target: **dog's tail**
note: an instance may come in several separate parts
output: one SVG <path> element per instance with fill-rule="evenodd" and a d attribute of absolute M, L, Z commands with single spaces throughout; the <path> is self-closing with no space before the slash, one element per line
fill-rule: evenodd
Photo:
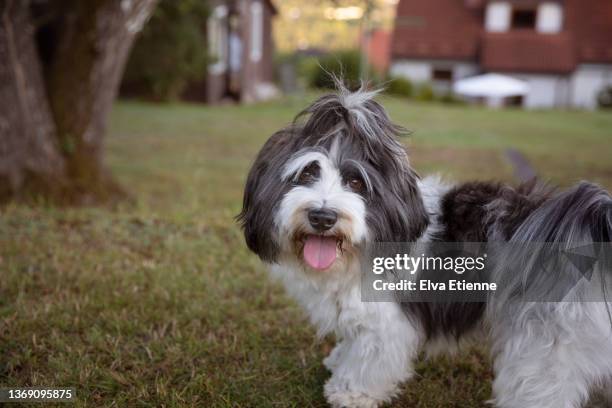
<path fill-rule="evenodd" d="M 513 234 L 511 241 L 516 242 L 544 242 L 570 245 L 575 247 L 576 244 L 596 242 L 610 242 L 612 235 L 612 197 L 602 188 L 594 184 L 586 182 L 581 182 L 572 188 L 550 199 L 530 215 Z"/>
<path fill-rule="evenodd" d="M 510 301 L 545 302 L 580 301 L 595 301 L 610 302 L 607 292 L 611 289 L 608 282 L 612 283 L 612 196 L 598 185 L 586 182 L 581 182 L 570 189 L 546 200 L 525 219 L 511 236 L 508 244 L 510 248 L 503 251 L 504 255 L 500 257 L 495 278 L 499 281 L 502 293 L 495 303 L 498 307 Z"/>
<path fill-rule="evenodd" d="M 549 362 L 565 350 L 575 351 L 574 362 L 585 356 L 598 356 L 599 340 L 603 347 L 609 340 L 612 327 L 611 306 L 606 293 L 611 290 L 612 274 L 610 260 L 612 229 L 612 198 L 605 190 L 594 184 L 582 182 L 564 192 L 548 197 L 529 214 L 510 237 L 509 242 L 500 245 L 501 257 L 495 257 L 494 279 L 505 280 L 486 306 L 492 341 L 491 350 L 497 361 L 513 368 L 503 371 L 498 368 L 496 386 L 508 379 L 504 376 L 516 375 L 517 370 L 531 370 L 529 359 L 538 359 Z M 607 372 L 585 358 L 589 363 L 558 367 L 574 367 L 594 379 L 602 378 Z M 527 393 L 543 391 L 533 384 L 521 385 Z M 568 375 L 564 373 L 551 372 L 551 378 Z M 583 397 L 588 396 L 588 389 L 582 388 Z M 503 406 L 502 396 L 494 402 Z M 560 392 L 560 387 L 554 388 L 551 392 Z M 499 391 L 495 385 L 493 392 Z"/>

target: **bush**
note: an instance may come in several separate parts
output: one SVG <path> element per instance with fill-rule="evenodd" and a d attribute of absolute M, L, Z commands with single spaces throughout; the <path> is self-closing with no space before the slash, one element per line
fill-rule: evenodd
<path fill-rule="evenodd" d="M 440 102 L 448 104 L 465 104 L 465 101 L 459 98 L 451 92 L 447 92 L 439 98 Z"/>
<path fill-rule="evenodd" d="M 308 83 L 309 87 L 317 88 L 334 89 L 334 85 L 333 76 L 343 79 L 348 88 L 357 88 L 360 84 L 360 52 L 356 50 L 347 50 L 327 55 L 320 58 L 309 74 Z"/>
<path fill-rule="evenodd" d="M 435 94 L 431 85 L 427 83 L 420 85 L 417 92 L 415 96 L 417 100 L 424 101 L 431 101 L 435 100 Z"/>
<path fill-rule="evenodd" d="M 314 78 L 317 74 L 317 70 L 319 70 L 319 60 L 317 57 L 309 56 L 298 58 L 296 70 L 298 77 L 304 80 L 306 86 L 313 87 L 312 83 Z"/>
<path fill-rule="evenodd" d="M 600 91 L 598 94 L 597 98 L 598 104 L 600 108 L 608 108 L 606 109 L 612 108 L 612 86 L 608 86 Z"/>
<path fill-rule="evenodd" d="M 385 93 L 392 95 L 404 97 L 411 97 L 413 94 L 413 84 L 409 79 L 401 77 L 391 77 L 387 79 L 387 83 L 385 89 Z"/>
<path fill-rule="evenodd" d="M 205 31 L 208 10 L 204 2 L 200 0 L 161 0 L 150 20 L 146 25 L 136 41 L 128 62 L 123 80 L 123 89 L 140 96 L 149 97 L 159 100 L 166 100 L 175 99 L 179 97 L 189 82 L 201 80 L 205 76 L 208 62 Z"/>

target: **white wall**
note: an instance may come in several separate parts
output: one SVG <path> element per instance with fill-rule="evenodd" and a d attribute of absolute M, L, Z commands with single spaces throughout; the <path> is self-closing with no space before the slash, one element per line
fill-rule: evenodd
<path fill-rule="evenodd" d="M 612 86 L 612 65 L 594 64 L 581 64 L 570 78 L 570 94 L 571 104 L 575 107 L 593 109 L 597 107 L 597 93 L 606 86 Z"/>
<path fill-rule="evenodd" d="M 427 82 L 431 80 L 432 72 L 431 63 L 427 61 L 411 60 L 397 60 L 392 62 L 390 69 L 391 76 L 401 77 L 406 78 L 414 82 Z"/>
<path fill-rule="evenodd" d="M 524 107 L 529 109 L 548 108 L 564 108 L 597 109 L 597 94 L 606 86 L 612 86 L 612 65 L 594 64 L 584 64 L 579 66 L 573 74 L 569 75 L 516 74 L 510 74 L 514 77 L 528 82 L 531 91 L 524 99 Z"/>
<path fill-rule="evenodd" d="M 476 64 L 464 61 L 450 60 L 411 60 L 404 59 L 393 61 L 390 68 L 390 72 L 392 76 L 397 76 L 409 79 L 413 82 L 428 82 L 432 81 L 433 72 L 434 68 L 446 69 L 451 68 L 453 72 L 453 80 L 459 79 L 479 73 L 479 68 Z"/>
<path fill-rule="evenodd" d="M 561 107 L 565 107 L 569 105 L 569 81 L 567 76 L 535 74 L 513 74 L 512 76 L 525 81 L 529 84 L 530 89 L 529 94 L 524 97 L 523 107 L 530 109 L 535 109 Z"/>
<path fill-rule="evenodd" d="M 460 62 L 454 65 L 453 72 L 453 79 L 456 80 L 461 79 L 467 77 L 476 75 L 480 73 L 480 67 L 476 64 L 472 63 Z"/>
<path fill-rule="evenodd" d="M 536 29 L 538 32 L 551 34 L 560 32 L 562 28 L 563 18 L 563 10 L 560 4 L 555 2 L 547 2 L 539 4 L 537 14 Z"/>
<path fill-rule="evenodd" d="M 494 1 L 489 3 L 487 6 L 485 18 L 485 29 L 489 32 L 504 32 L 509 30 L 511 21 L 511 6 L 509 2 Z"/>
<path fill-rule="evenodd" d="M 528 82 L 531 91 L 524 99 L 524 107 L 531 109 L 540 109 L 560 107 L 571 107 L 587 109 L 595 109 L 597 105 L 597 93 L 606 86 L 612 86 L 612 65 L 581 64 L 572 75 L 556 75 L 513 73 L 506 74 Z M 453 67 L 453 80 L 480 74 L 480 68 L 475 64 L 463 61 L 441 60 L 409 60 L 405 59 L 393 61 L 390 68 L 391 75 L 407 78 L 416 83 L 423 82 L 432 82 L 432 74 L 434 67 Z M 447 86 L 438 86 L 434 83 L 434 88 L 438 90 L 446 90 Z"/>

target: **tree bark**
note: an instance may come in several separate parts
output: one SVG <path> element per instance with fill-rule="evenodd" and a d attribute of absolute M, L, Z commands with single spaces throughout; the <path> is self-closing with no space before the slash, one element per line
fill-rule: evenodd
<path fill-rule="evenodd" d="M 28 4 L 19 0 L 0 1 L 0 184 L 0 201 L 25 194 L 29 191 L 39 191 L 46 194 L 58 191 L 65 183 L 65 171 L 63 159 L 57 148 L 55 128 L 47 101 L 40 64 L 34 40 L 34 30 L 30 22 Z"/>
<path fill-rule="evenodd" d="M 59 188 L 64 199 L 83 202 L 105 200 L 121 191 L 104 166 L 103 143 L 107 121 L 133 41 L 152 11 L 157 0 L 73 0 L 56 3 L 63 6 L 62 29 L 48 70 L 43 78 L 27 1 L 23 0 L 0 0 L 1 21 L 0 26 L 0 198 L 20 196 L 26 186 L 32 186 L 31 190 L 45 194 Z"/>
<path fill-rule="evenodd" d="M 108 187 L 113 188 L 113 183 L 103 165 L 103 140 L 108 116 L 117 92 L 119 84 L 133 41 L 154 7 L 155 0 L 77 0 L 72 2 L 65 19 L 64 30 L 60 35 L 59 46 L 50 69 L 49 80 L 49 97 L 61 148 L 66 161 L 68 175 L 75 188 L 85 191 L 96 185 L 102 195 Z"/>

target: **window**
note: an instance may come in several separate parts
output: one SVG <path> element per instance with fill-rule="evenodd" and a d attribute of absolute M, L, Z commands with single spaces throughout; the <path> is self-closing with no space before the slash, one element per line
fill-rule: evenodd
<path fill-rule="evenodd" d="M 227 32 L 227 8 L 224 6 L 218 6 L 213 11 L 208 19 L 207 26 L 208 44 L 210 57 L 212 58 L 213 62 L 209 67 L 209 72 L 216 74 L 224 72 L 226 70 L 228 33 Z"/>
<path fill-rule="evenodd" d="M 539 5 L 538 9 L 536 26 L 537 32 L 553 34 L 562 31 L 563 17 L 563 9 L 560 3 L 552 2 L 544 2 Z"/>
<path fill-rule="evenodd" d="M 433 80 L 442 81 L 452 81 L 453 77 L 452 71 L 451 69 L 443 68 L 437 68 L 433 70 Z"/>
<path fill-rule="evenodd" d="M 262 4 L 258 1 L 251 3 L 251 42 L 250 57 L 253 62 L 257 62 L 261 60 L 262 55 L 263 43 L 263 9 Z"/>
<path fill-rule="evenodd" d="M 519 107 L 523 106 L 523 102 L 524 102 L 523 96 L 514 96 L 510 97 L 507 97 L 505 101 L 505 105 L 511 107 Z"/>
<path fill-rule="evenodd" d="M 536 10 L 528 9 L 514 9 L 512 15 L 512 20 L 511 25 L 513 29 L 534 29 L 536 24 Z"/>
<path fill-rule="evenodd" d="M 492 1 L 487 4 L 485 19 L 485 29 L 489 32 L 506 32 L 510 28 L 511 12 L 512 8 L 510 3 L 506 1 L 505 2 L 499 1 Z"/>

